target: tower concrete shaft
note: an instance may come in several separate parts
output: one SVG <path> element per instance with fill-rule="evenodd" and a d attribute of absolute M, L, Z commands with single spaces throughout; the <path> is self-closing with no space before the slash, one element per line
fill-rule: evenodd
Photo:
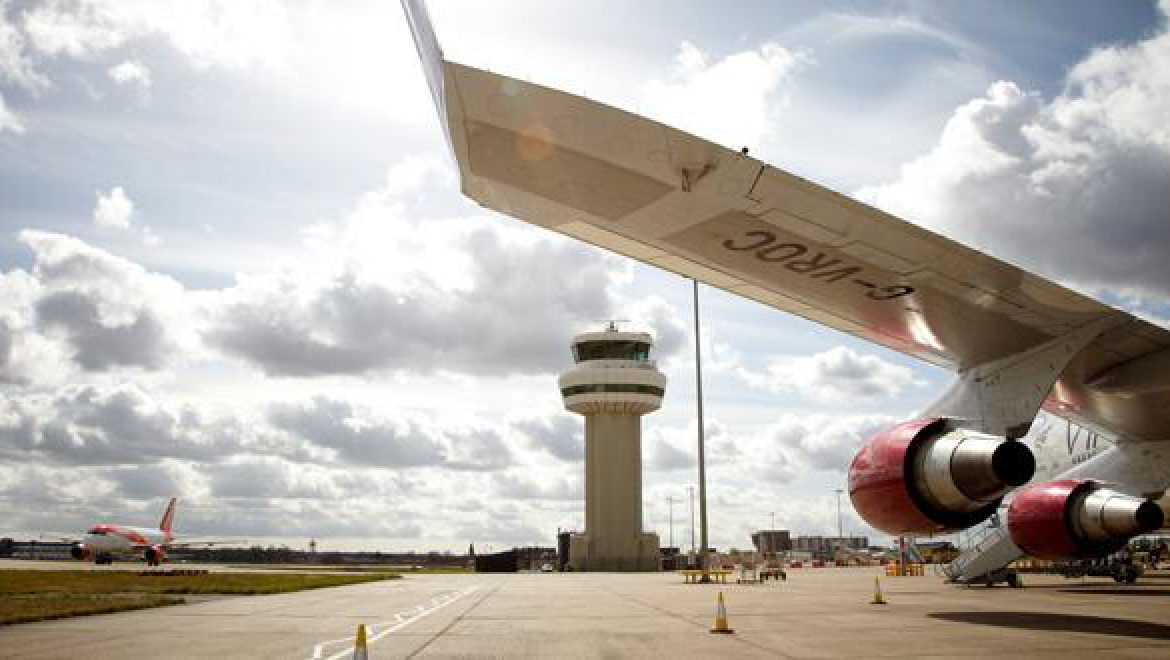
<path fill-rule="evenodd" d="M 585 415 L 585 532 L 570 538 L 569 565 L 575 571 L 659 571 L 659 547 L 657 534 L 643 533 L 640 416 L 660 408 L 666 378 L 648 358 L 652 341 L 647 333 L 619 332 L 612 326 L 603 333 L 585 333 L 573 339 L 573 353 L 577 364 L 561 376 L 559 382 L 567 410 Z"/>

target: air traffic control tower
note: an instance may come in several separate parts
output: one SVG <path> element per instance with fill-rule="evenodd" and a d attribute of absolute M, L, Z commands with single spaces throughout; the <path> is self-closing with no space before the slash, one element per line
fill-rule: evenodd
<path fill-rule="evenodd" d="M 659 571 L 659 542 L 657 534 L 643 532 L 640 416 L 660 408 L 666 379 L 649 357 L 652 340 L 648 333 L 618 331 L 615 323 L 610 323 L 605 331 L 580 334 L 573 339 L 572 352 L 576 364 L 560 376 L 559 383 L 566 409 L 585 416 L 585 532 L 570 537 L 569 564 L 573 571 Z"/>

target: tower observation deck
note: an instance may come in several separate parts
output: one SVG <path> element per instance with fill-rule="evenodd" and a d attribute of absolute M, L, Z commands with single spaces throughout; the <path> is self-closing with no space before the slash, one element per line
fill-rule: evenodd
<path fill-rule="evenodd" d="M 653 341 L 648 333 L 619 331 L 612 322 L 605 331 L 580 334 L 573 339 L 572 348 L 575 365 L 559 377 L 559 384 L 566 409 L 585 416 L 585 496 L 586 500 L 585 533 L 570 538 L 569 563 L 574 571 L 659 571 L 658 535 L 642 531 L 642 494 L 640 416 L 660 408 L 666 380 L 649 357 Z"/>

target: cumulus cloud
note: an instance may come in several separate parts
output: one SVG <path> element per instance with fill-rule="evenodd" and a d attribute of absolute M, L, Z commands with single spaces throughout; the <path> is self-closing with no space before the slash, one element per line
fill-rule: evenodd
<path fill-rule="evenodd" d="M 334 398 L 319 397 L 296 403 L 274 404 L 258 415 L 212 414 L 206 408 L 168 401 L 132 384 L 118 387 L 67 386 L 50 395 L 0 396 L 0 500 L 23 512 L 32 503 L 55 512 L 54 519 L 84 525 L 105 509 L 140 513 L 153 521 L 163 498 L 172 494 L 184 497 L 183 529 L 188 532 L 243 535 L 382 536 L 392 538 L 472 539 L 477 542 L 528 543 L 547 537 L 551 528 L 580 526 L 581 476 L 576 470 L 509 469 L 499 460 L 486 472 L 436 469 L 473 458 L 458 443 L 474 442 L 495 455 L 502 436 L 449 428 L 437 421 L 423 434 L 426 422 L 396 423 L 363 407 Z M 776 498 L 775 489 L 818 470 L 840 473 L 864 436 L 891 420 L 875 417 L 785 416 L 761 433 L 732 432 L 716 420 L 709 429 L 708 462 L 713 505 L 727 512 L 714 531 L 719 538 L 741 538 L 746 514 L 738 510 L 744 499 Z M 692 468 L 688 460 L 651 466 L 656 446 L 664 442 L 683 455 L 693 444 L 693 428 L 648 432 L 648 469 Z M 801 507 L 776 506 L 782 522 L 806 531 L 819 531 L 820 502 Z M 649 478 L 647 521 L 662 518 L 658 493 L 678 494 Z M 442 522 L 418 528 L 418 517 L 432 510 L 448 511 Z M 37 516 L 21 514 L 8 523 L 37 528 Z M 408 453 L 429 446 L 423 461 Z M 468 496 L 468 492 L 491 493 L 489 500 Z M 379 522 L 362 528 L 362 515 Z"/>
<path fill-rule="evenodd" d="M 289 9 L 276 0 L 245 0 L 230 2 L 215 0 L 161 0 L 126 2 L 119 0 L 56 0 L 13 8 L 8 0 L 0 1 L 0 82 L 15 85 L 34 93 L 50 88 L 50 80 L 37 68 L 46 59 L 65 57 L 89 62 L 134 40 L 162 39 L 197 68 L 213 66 L 236 68 L 258 65 L 278 69 L 286 63 L 292 42 Z M 128 60 L 108 69 L 108 74 L 117 84 L 131 85 L 144 93 L 151 85 L 150 70 L 142 63 Z M 0 94 L 0 131 L 23 132 L 25 123 L 7 105 Z"/>
<path fill-rule="evenodd" d="M 59 328 L 64 330 L 75 350 L 75 359 L 82 368 L 91 371 L 103 371 L 115 366 L 138 366 L 157 369 L 165 359 L 166 330 L 158 319 L 148 311 L 139 315 L 130 323 L 110 326 L 103 323 L 97 301 L 75 291 L 63 291 L 44 296 L 37 303 L 36 310 L 41 326 L 50 330 Z"/>
<path fill-rule="evenodd" d="M 536 419 L 524 419 L 513 422 L 513 427 L 522 433 L 527 439 L 529 448 L 545 451 L 561 461 L 576 462 L 582 461 L 584 457 L 583 420 L 569 415 L 558 415 L 552 418 Z"/>
<path fill-rule="evenodd" d="M 566 239 L 523 232 L 502 222 L 486 226 L 472 218 L 443 216 L 420 202 L 421 192 L 456 190 L 450 163 L 427 157 L 406 159 L 391 169 L 385 186 L 364 196 L 345 219 L 316 226 L 305 237 L 319 259 L 275 272 L 243 277 L 236 286 L 216 297 L 205 336 L 209 343 L 256 366 L 271 376 L 313 376 L 401 370 L 482 374 L 548 373 L 564 366 L 568 340 L 581 326 L 612 315 L 621 263 L 610 255 Z M 647 305 L 647 310 L 668 338 L 678 333 L 667 325 L 670 316 L 661 306 Z"/>
<path fill-rule="evenodd" d="M 490 507 L 479 501 L 467 511 L 492 517 L 505 501 L 548 497 L 564 502 L 580 495 L 578 482 L 545 475 L 534 481 L 518 477 L 495 482 L 495 474 L 511 465 L 514 455 L 497 432 L 448 427 L 438 420 L 424 434 L 419 423 L 395 423 L 360 406 L 334 398 L 318 397 L 298 403 L 277 403 L 264 408 L 251 404 L 215 411 L 206 404 L 183 403 L 150 393 L 138 384 L 66 386 L 50 392 L 0 393 L 0 501 L 21 510 L 35 500 L 58 512 L 69 502 L 138 501 L 177 495 L 220 511 L 251 511 L 261 504 L 279 518 L 295 515 L 293 507 L 303 507 L 305 518 L 287 528 L 262 522 L 248 533 L 288 534 L 317 524 L 316 535 L 419 537 L 424 532 L 413 523 L 424 511 L 446 508 L 466 495 L 471 484 L 483 491 L 494 487 L 506 494 Z M 380 521 L 363 528 L 355 522 L 358 508 Z M 428 530 L 430 534 L 451 534 L 455 522 Z M 214 528 L 214 516 L 191 517 Z M 242 533 L 235 526 L 215 533 Z M 258 505 L 231 503 L 242 500 Z"/>
<path fill-rule="evenodd" d="M 643 437 L 643 452 L 647 469 L 668 472 L 694 468 L 697 464 L 697 425 L 693 422 L 680 426 L 646 425 Z M 741 444 L 730 436 L 728 426 L 718 419 L 708 418 L 705 422 L 704 442 L 705 446 L 705 458 L 707 466 L 735 464 L 744 458 Z"/>
<path fill-rule="evenodd" d="M 147 526 L 157 523 L 169 496 L 180 496 L 176 525 L 181 534 L 262 540 L 256 537 L 347 538 L 378 538 L 380 548 L 389 539 L 419 539 L 435 529 L 424 529 L 418 522 L 423 512 L 399 501 L 404 492 L 392 473 L 296 465 L 265 457 L 239 457 L 216 463 L 185 463 L 169 460 L 146 469 L 129 466 L 100 467 L 0 466 L 0 500 L 6 508 L 5 530 L 51 530 L 75 534 L 97 520 L 114 519 Z M 46 512 L 52 512 L 53 527 L 46 527 Z"/>
<path fill-rule="evenodd" d="M 657 296 L 642 296 L 632 300 L 619 291 L 615 299 L 615 309 L 620 311 L 629 322 L 628 328 L 651 332 L 653 340 L 652 358 L 660 362 L 678 356 L 685 348 L 690 338 L 690 329 L 680 314 L 679 310 Z"/>
<path fill-rule="evenodd" d="M 1170 236 L 1166 212 L 1170 202 L 1170 130 L 1164 118 L 1170 114 L 1170 36 L 1164 28 L 1139 43 L 1098 48 L 1070 69 L 1063 93 L 1049 101 L 1006 80 L 992 84 L 985 95 L 960 106 L 947 123 L 934 149 L 903 167 L 897 180 L 859 190 L 857 197 L 938 231 L 1089 291 L 1127 289 L 1163 297 L 1170 296 L 1170 263 L 1164 257 Z"/>
<path fill-rule="evenodd" d="M 304 498 L 324 500 L 337 499 L 343 491 L 334 483 L 331 472 L 309 468 L 270 457 L 248 457 L 241 459 L 231 459 L 208 469 L 210 492 L 220 498 Z"/>
<path fill-rule="evenodd" d="M 895 418 L 885 415 L 859 415 L 837 416 L 813 415 L 784 415 L 764 432 L 764 438 L 778 453 L 785 454 L 783 460 L 786 464 L 821 470 L 844 471 L 863 442 L 880 430 L 895 422 Z"/>
<path fill-rule="evenodd" d="M 268 408 L 267 419 L 275 428 L 290 432 L 321 448 L 333 450 L 341 461 L 354 464 L 390 467 L 412 467 L 440 465 L 446 458 L 441 446 L 411 423 L 396 423 L 361 414 L 348 402 L 318 396 L 304 403 L 275 403 Z"/>
<path fill-rule="evenodd" d="M 90 58 L 118 47 L 135 38 L 161 37 L 198 67 L 212 66 L 239 67 L 255 64 L 277 65 L 286 58 L 291 41 L 286 7 L 274 0 L 244 0 L 229 2 L 214 0 L 152 0 L 144 2 L 127 2 L 119 0 L 76 0 L 47 3 L 23 12 L 23 27 L 31 46 L 41 53 L 52 56 L 67 55 L 76 58 Z"/>
<path fill-rule="evenodd" d="M 897 418 L 889 415 L 838 415 L 786 413 L 770 424 L 762 428 L 732 433 L 722 424 L 715 422 L 708 435 L 707 462 L 716 479 L 725 485 L 736 484 L 746 489 L 779 486 L 795 483 L 815 472 L 843 473 L 862 443 L 878 431 L 894 423 Z"/>
<path fill-rule="evenodd" d="M 675 67 L 668 79 L 652 81 L 643 88 L 640 110 L 646 115 L 733 148 L 757 145 L 774 130 L 775 112 L 783 103 L 782 93 L 784 84 L 802 58 L 774 43 L 766 43 L 758 49 L 739 52 L 717 59 L 688 42 L 683 42 L 675 59 Z"/>
<path fill-rule="evenodd" d="M 560 500 L 581 503 L 584 499 L 584 490 L 580 479 L 554 478 L 546 477 L 542 480 L 532 479 L 517 475 L 504 473 L 500 473 L 492 476 L 493 486 L 497 495 L 503 498 L 515 500 L 535 500 L 543 502 Z"/>
<path fill-rule="evenodd" d="M 27 41 L 21 30 L 10 21 L 11 8 L 8 1 L 0 1 L 0 82 L 16 85 L 30 91 L 36 91 L 47 87 L 48 81 L 36 70 L 32 61 L 27 52 Z"/>
<path fill-rule="evenodd" d="M 330 450 L 338 462 L 352 465 L 399 468 L 422 467 L 443 467 L 451 470 L 494 471 L 513 464 L 513 452 L 496 430 L 485 428 L 466 429 L 451 427 L 429 420 L 386 419 L 346 401 L 318 396 L 303 402 L 270 404 L 267 411 L 267 421 L 275 428 L 292 434 L 307 441 L 317 448 Z"/>
<path fill-rule="evenodd" d="M 39 52 L 50 55 L 66 54 L 75 57 L 82 57 L 118 46 L 126 40 L 126 34 L 108 21 L 99 5 L 79 2 L 68 4 L 60 2 L 34 7 L 23 14 L 24 29 L 32 46 Z"/>
<path fill-rule="evenodd" d="M 23 385 L 60 382 L 70 369 L 70 359 L 63 347 L 57 342 L 43 336 L 36 330 L 35 304 L 42 291 L 38 281 L 30 274 L 20 270 L 0 274 L 0 383 Z"/>
<path fill-rule="evenodd" d="M 179 282 L 65 235 L 29 230 L 18 235 L 35 253 L 31 280 L 13 271 L 0 280 L 0 291 L 30 289 L 17 297 L 25 313 L 6 320 L 11 338 L 9 366 L 46 339 L 63 344 L 77 365 L 88 371 L 107 371 L 119 367 L 159 368 L 171 359 L 190 356 L 204 346 L 241 358 L 271 376 L 305 377 L 402 371 L 497 375 L 551 373 L 565 367 L 568 337 L 599 319 L 613 316 L 619 303 L 658 336 L 657 356 L 668 356 L 682 344 L 685 333 L 674 309 L 659 299 L 626 300 L 618 297 L 623 265 L 613 257 L 577 243 L 554 237 L 537 237 L 505 227 L 482 227 L 463 219 L 424 223 L 405 220 L 405 199 L 415 199 L 413 186 L 436 177 L 405 177 L 410 185 L 397 181 L 372 196 L 351 217 L 312 233 L 307 250 L 321 250 L 291 266 L 241 275 L 236 286 L 189 292 Z M 121 187 L 100 195 L 94 221 L 104 226 L 128 227 L 133 205 Z"/>
<path fill-rule="evenodd" d="M 194 494 L 206 488 L 207 478 L 192 463 L 168 459 L 147 468 L 137 465 L 108 467 L 100 469 L 95 475 L 99 480 L 111 483 L 111 494 L 133 500 L 162 500 L 181 494 Z"/>
<path fill-rule="evenodd" d="M 457 470 L 469 470 L 489 472 L 504 468 L 512 464 L 514 455 L 497 431 L 486 429 L 476 429 L 468 431 L 459 431 L 447 434 L 450 446 L 449 459 L 445 467 Z"/>
<path fill-rule="evenodd" d="M 649 453 L 647 464 L 650 469 L 664 471 L 687 469 L 693 468 L 696 464 L 694 452 L 681 448 L 682 443 L 676 440 L 659 437 L 649 442 Z"/>
<path fill-rule="evenodd" d="M 30 385 L 58 384 L 76 367 L 88 372 L 111 372 L 126 367 L 156 370 L 191 351 L 197 342 L 193 320 L 188 313 L 187 292 L 178 282 L 65 235 L 29 230 L 18 233 L 19 240 L 33 251 L 33 266 L 30 273 L 18 268 L 0 275 L 0 322 L 5 328 L 7 355 L 0 363 L 0 381 Z"/>
<path fill-rule="evenodd" d="M 150 89 L 152 82 L 150 69 L 141 63 L 133 60 L 127 60 L 108 69 L 108 75 L 114 82 L 120 85 L 133 87 L 142 92 Z"/>
<path fill-rule="evenodd" d="M 443 371 L 479 374 L 546 373 L 564 367 L 567 338 L 583 323 L 609 315 L 613 303 L 606 286 L 612 274 L 604 257 L 583 247 L 565 242 L 539 241 L 530 245 L 505 243 L 497 233 L 483 229 L 470 235 L 463 244 L 471 261 L 470 288 L 463 290 L 447 289 L 425 279 L 406 291 L 370 275 L 358 264 L 348 264 L 325 278 L 306 280 L 289 271 L 269 279 L 245 282 L 225 295 L 225 302 L 206 335 L 211 343 L 230 354 L 246 359 L 271 376 L 307 376 L 403 369 L 428 372 Z"/>
<path fill-rule="evenodd" d="M 736 367 L 736 373 L 751 386 L 778 393 L 800 395 L 814 401 L 833 403 L 861 398 L 869 400 L 896 397 L 910 387 L 920 384 L 911 369 L 889 363 L 875 356 L 862 354 L 847 347 L 839 346 L 811 356 L 789 356 L 773 359 L 760 371 L 741 366 Z"/>
<path fill-rule="evenodd" d="M 96 386 L 67 386 L 52 394 L 0 395 L 0 453 L 8 460 L 27 462 L 33 457 L 52 463 L 77 465 L 148 464 L 170 458 L 198 460 L 208 460 L 247 450 L 252 444 L 236 420 L 210 418 L 190 406 L 171 406 L 154 398 L 136 385 L 128 384 L 109 388 Z"/>
<path fill-rule="evenodd" d="M 86 371 L 105 371 L 118 367 L 159 368 L 184 346 L 191 344 L 193 330 L 184 302 L 184 288 L 171 278 L 148 272 L 140 266 L 63 235 L 29 230 L 20 233 L 20 239 L 34 251 L 33 283 L 22 277 L 11 277 L 10 282 L 23 282 L 36 292 L 25 298 L 33 304 L 37 328 L 42 334 L 61 337 L 76 364 Z"/>
<path fill-rule="evenodd" d="M 134 203 L 125 193 L 122 187 L 115 186 L 106 193 L 97 192 L 97 201 L 93 214 L 94 223 L 100 227 L 128 229 L 130 225 L 130 220 L 134 210 Z"/>
<path fill-rule="evenodd" d="M 0 381 L 24 384 L 56 384 L 77 367 L 90 372 L 108 372 L 124 367 L 159 369 L 195 342 L 194 330 L 185 303 L 183 287 L 171 278 L 151 273 L 133 263 L 63 235 L 30 230 L 18 233 L 19 239 L 33 251 L 34 262 L 30 273 L 18 268 L 0 275 L 0 323 L 5 329 L 7 351 L 4 360 L 0 360 Z"/>

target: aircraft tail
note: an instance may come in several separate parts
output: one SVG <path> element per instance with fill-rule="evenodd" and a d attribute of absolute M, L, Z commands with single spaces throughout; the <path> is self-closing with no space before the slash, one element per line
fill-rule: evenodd
<path fill-rule="evenodd" d="M 172 533 L 172 528 L 176 505 L 177 499 L 178 498 L 172 497 L 159 524 L 159 528 L 169 537 Z"/>

